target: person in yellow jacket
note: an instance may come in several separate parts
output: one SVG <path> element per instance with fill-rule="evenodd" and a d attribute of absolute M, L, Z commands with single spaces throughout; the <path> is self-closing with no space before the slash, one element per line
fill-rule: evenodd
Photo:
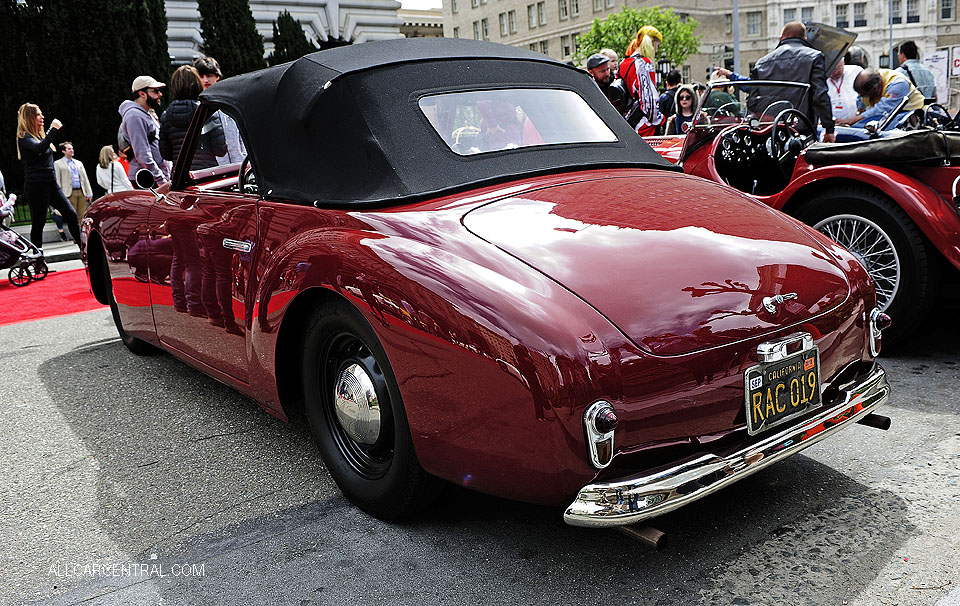
<path fill-rule="evenodd" d="M 886 69 L 866 68 L 855 78 L 854 89 L 860 96 L 860 104 L 864 107 L 857 115 L 836 122 L 840 124 L 864 127 L 867 122 L 880 119 L 894 110 L 904 97 L 908 97 L 907 103 L 901 110 L 901 115 L 924 107 L 924 95 L 903 75 L 893 70 Z M 891 123 L 891 127 L 901 121 L 894 119 Z"/>

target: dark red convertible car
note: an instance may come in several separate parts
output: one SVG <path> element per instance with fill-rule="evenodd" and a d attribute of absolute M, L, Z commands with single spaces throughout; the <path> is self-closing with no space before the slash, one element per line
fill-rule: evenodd
<path fill-rule="evenodd" d="M 319 52 L 277 67 L 224 80 L 205 92 L 168 185 L 102 197 L 83 221 L 83 251 L 93 293 L 111 307 L 123 342 L 137 354 L 159 348 L 257 400 L 269 412 L 283 419 L 302 408 L 331 475 L 349 498 L 372 515 L 395 520 L 428 505 L 445 481 L 511 499 L 566 506 L 565 521 L 584 526 L 629 525 L 702 497 L 856 423 L 884 424 L 872 411 L 890 397 L 884 371 L 875 361 L 887 317 L 878 312 L 873 284 L 858 259 L 821 234 L 731 188 L 686 175 L 660 157 L 629 128 L 585 74 L 536 53 L 472 40 L 420 39 L 376 42 Z M 236 119 L 250 156 L 240 165 L 190 169 L 205 123 L 217 109 Z M 152 176 L 139 174 L 140 185 L 152 187 Z"/>

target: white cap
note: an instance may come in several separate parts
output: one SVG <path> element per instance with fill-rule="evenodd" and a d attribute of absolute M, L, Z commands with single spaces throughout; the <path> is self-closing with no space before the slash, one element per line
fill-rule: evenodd
<path fill-rule="evenodd" d="M 132 83 L 131 91 L 134 92 L 148 88 L 162 88 L 166 86 L 165 84 L 156 80 L 152 76 L 140 75 Z"/>

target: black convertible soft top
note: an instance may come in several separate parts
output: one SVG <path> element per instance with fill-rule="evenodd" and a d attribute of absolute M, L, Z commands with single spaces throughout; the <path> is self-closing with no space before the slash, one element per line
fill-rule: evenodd
<path fill-rule="evenodd" d="M 224 80 L 203 92 L 200 98 L 221 108 L 236 119 L 256 173 L 262 196 L 321 205 L 390 204 L 406 199 L 426 197 L 522 176 L 582 168 L 624 166 L 677 169 L 654 152 L 624 121 L 587 74 L 537 53 L 504 45 L 462 39 L 420 38 L 369 42 L 313 53 L 292 62 Z M 451 151 L 417 105 L 422 96 L 475 89 L 550 88 L 574 91 L 592 107 L 616 136 L 615 142 L 543 145 L 464 156 Z"/>

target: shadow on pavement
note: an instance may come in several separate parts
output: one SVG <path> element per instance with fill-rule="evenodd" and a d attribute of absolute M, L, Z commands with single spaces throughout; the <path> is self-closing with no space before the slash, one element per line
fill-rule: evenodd
<path fill-rule="evenodd" d="M 391 525 L 366 516 L 342 497 L 326 472 L 305 428 L 286 425 L 267 415 L 250 400 L 166 355 L 139 359 L 114 341 L 85 347 L 45 363 L 38 370 L 45 389 L 73 385 L 69 394 L 58 393 L 59 410 L 94 458 L 99 471 L 97 491 L 101 529 L 137 563 L 160 565 L 167 575 L 79 578 L 52 602 L 72 603 L 91 598 L 98 604 L 158 603 L 281 603 L 318 604 L 369 603 L 542 604 L 606 602 L 652 604 L 728 603 L 837 603 L 853 597 L 876 575 L 874 562 L 885 562 L 910 533 L 904 501 L 890 492 L 868 488 L 802 454 L 655 521 L 656 527 L 670 534 L 670 548 L 656 553 L 616 532 L 564 526 L 560 510 L 512 502 L 450 487 L 434 508 L 407 524 Z M 202 564 L 202 575 L 173 576 L 174 565 Z M 839 439 L 867 439 L 850 428 Z"/>

